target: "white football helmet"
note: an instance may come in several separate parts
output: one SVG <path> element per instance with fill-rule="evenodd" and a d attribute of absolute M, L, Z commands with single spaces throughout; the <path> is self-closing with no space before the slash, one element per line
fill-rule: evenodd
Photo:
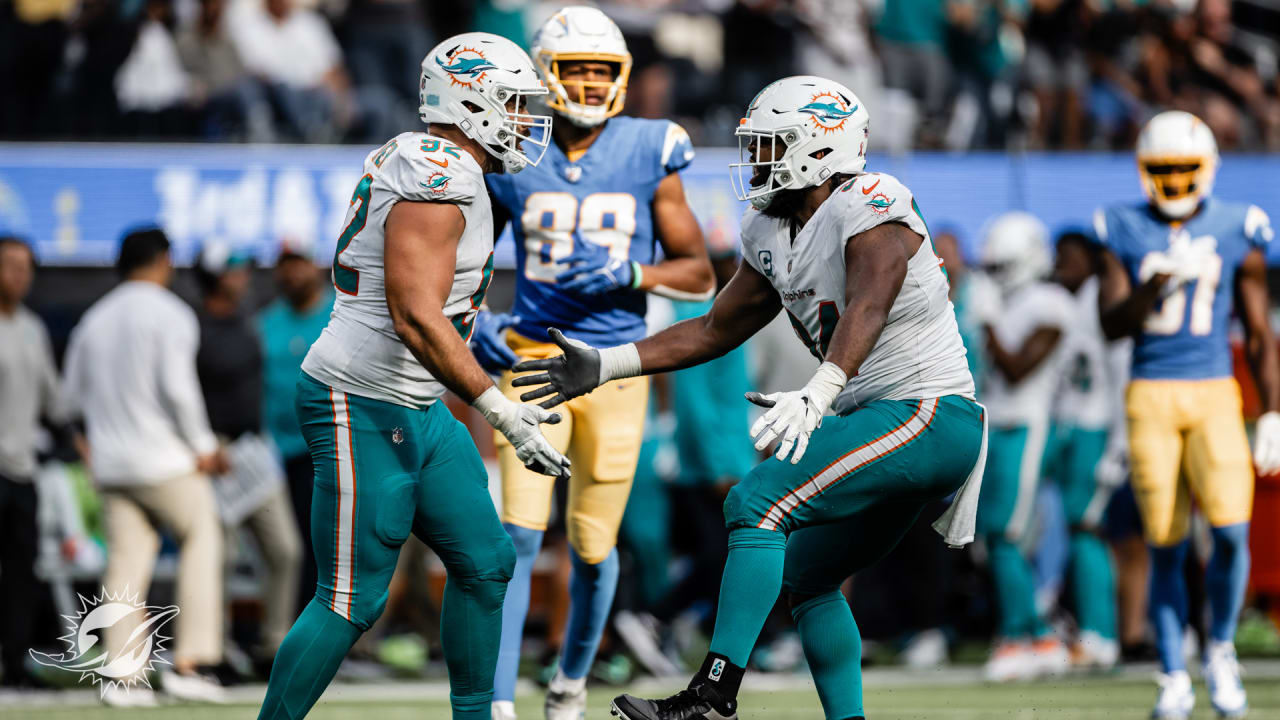
<path fill-rule="evenodd" d="M 740 162 L 731 164 L 731 181 L 738 200 L 749 200 L 756 209 L 765 209 L 779 190 L 815 187 L 837 173 L 856 174 L 865 169 L 865 153 L 869 130 L 869 115 L 860 100 L 842 84 L 816 76 L 794 76 L 779 80 L 767 86 L 753 99 L 735 131 L 739 140 Z M 768 159 L 760 158 L 768 147 Z"/>
<path fill-rule="evenodd" d="M 424 122 L 454 125 L 500 160 L 508 172 L 517 173 L 528 165 L 537 165 L 550 141 L 551 116 L 528 113 L 528 97 L 547 94 L 528 55 L 510 40 L 490 33 L 472 32 L 454 36 L 437 45 L 424 59 L 421 66 L 419 115 Z"/>
<path fill-rule="evenodd" d="M 1046 277 L 1053 266 L 1049 243 L 1049 231 L 1043 222 L 1029 213 L 1021 211 L 1012 211 L 1000 215 L 990 221 L 985 230 L 981 259 L 983 269 L 999 288 L 1003 296 L 1008 296 L 1028 284 Z"/>
<path fill-rule="evenodd" d="M 560 10 L 542 26 L 534 37 L 531 55 L 551 93 L 546 104 L 578 127 L 595 127 L 623 110 L 632 60 L 621 31 L 613 21 L 597 8 L 583 6 L 571 6 Z M 560 63 L 567 61 L 594 61 L 615 64 L 617 68 L 613 81 L 565 81 L 560 78 Z M 587 86 L 607 88 L 607 96 L 601 105 L 587 105 L 585 95 Z"/>
<path fill-rule="evenodd" d="M 1207 125 L 1194 115 L 1183 111 L 1167 111 L 1154 116 L 1142 130 L 1137 141 L 1136 156 L 1143 189 L 1149 201 L 1164 215 L 1173 219 L 1182 219 L 1192 214 L 1203 199 L 1210 196 L 1219 160 L 1217 145 L 1212 132 Z"/>

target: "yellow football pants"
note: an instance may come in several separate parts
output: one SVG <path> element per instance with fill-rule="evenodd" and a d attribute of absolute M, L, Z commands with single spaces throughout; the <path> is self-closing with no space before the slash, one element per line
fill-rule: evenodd
<path fill-rule="evenodd" d="M 1187 536 L 1192 493 L 1213 528 L 1249 521 L 1251 515 L 1254 477 L 1250 452 L 1241 414 L 1241 391 L 1233 378 L 1205 380 L 1134 380 L 1128 386 L 1126 398 L 1133 487 L 1149 543 L 1159 547 L 1178 543 Z"/>
<path fill-rule="evenodd" d="M 639 457 L 648 399 L 648 377 L 638 377 L 611 382 L 555 408 L 563 417 L 559 424 L 542 426 L 543 434 L 555 448 L 568 456 L 572 464 L 572 476 L 568 484 L 566 523 L 569 542 L 582 560 L 593 565 L 603 561 L 614 548 Z M 513 447 L 501 433 L 494 433 L 502 479 L 502 522 L 536 530 L 545 530 L 550 516 L 554 479 L 528 470 L 518 459 Z M 554 344 L 536 342 L 508 330 L 507 343 L 522 360 L 552 357 L 562 353 Z M 519 402 L 519 395 L 531 387 L 515 388 L 510 384 L 515 374 L 509 371 L 503 374 L 499 387 L 506 396 Z"/>

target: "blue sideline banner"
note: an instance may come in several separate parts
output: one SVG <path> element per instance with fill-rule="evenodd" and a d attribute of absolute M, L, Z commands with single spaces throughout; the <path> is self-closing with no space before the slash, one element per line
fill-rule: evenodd
<path fill-rule="evenodd" d="M 119 238 L 130 228 L 148 223 L 162 225 L 174 243 L 177 262 L 188 263 L 203 241 L 217 236 L 243 249 L 265 264 L 273 261 L 281 237 L 313 238 L 320 262 L 330 260 L 364 157 L 372 148 L 349 146 L 293 146 L 0 143 L 0 231 L 19 234 L 33 240 L 42 263 L 53 265 L 105 265 L 113 262 Z M 1105 204 L 1141 199 L 1135 163 L 1128 154 L 1089 154 L 919 153 L 907 156 L 871 155 L 868 169 L 895 174 L 911 188 L 932 231 L 958 231 L 967 254 L 976 252 L 984 223 L 998 212 L 1022 208 L 1040 216 L 1053 230 L 1088 225 L 1093 208 Z M 727 164 L 737 158 L 736 150 L 703 149 L 682 176 L 692 205 L 708 234 L 729 242 L 735 241 L 743 205 L 730 192 Z M 1214 193 L 1223 198 L 1257 204 L 1280 220 L 1280 159 L 1274 156 L 1225 155 Z M 510 240 L 498 242 L 497 266 L 511 268 L 515 254 Z M 1280 248 L 1272 248 L 1270 259 L 1280 263 Z"/>

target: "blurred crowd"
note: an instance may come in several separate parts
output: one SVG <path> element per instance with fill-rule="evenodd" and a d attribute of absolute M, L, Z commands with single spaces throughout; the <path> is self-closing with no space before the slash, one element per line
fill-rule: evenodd
<path fill-rule="evenodd" d="M 613 0 L 599 4 L 623 29 L 635 61 L 627 113 L 680 119 L 700 145 L 733 145 L 732 129 L 755 90 L 781 75 L 809 73 L 837 79 L 854 89 L 871 112 L 880 148 L 1128 148 L 1141 122 L 1159 109 L 1183 109 L 1206 119 L 1224 149 L 1280 148 L 1279 7 L 1267 0 Z M 418 64 L 437 39 L 468 29 L 496 32 L 526 45 L 531 31 L 564 3 L 548 0 L 94 0 L 0 0 L 0 138 L 175 139 L 372 143 L 416 126 Z"/>

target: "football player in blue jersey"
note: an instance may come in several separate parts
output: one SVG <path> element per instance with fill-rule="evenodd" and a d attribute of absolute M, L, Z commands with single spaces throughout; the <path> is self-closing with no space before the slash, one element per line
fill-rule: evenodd
<path fill-rule="evenodd" d="M 1257 206 L 1226 202 L 1210 195 L 1219 157 L 1210 128 L 1190 113 L 1171 111 L 1153 117 L 1138 138 L 1137 160 L 1147 202 L 1099 209 L 1094 216 L 1096 234 L 1107 250 L 1099 300 L 1101 326 L 1109 338 L 1134 337 L 1132 376 L 1126 395 L 1132 481 L 1152 555 L 1150 611 L 1162 665 L 1154 719 L 1189 718 L 1195 699 L 1180 647 L 1187 619 L 1187 592 L 1182 575 L 1192 496 L 1211 525 L 1213 544 L 1205 585 L 1211 611 L 1211 628 L 1203 671 L 1213 707 L 1222 717 L 1243 717 L 1247 706 L 1232 640 L 1245 592 L 1249 565 L 1248 538 L 1254 476 L 1241 410 L 1241 393 L 1233 377 L 1227 327 L 1234 309 L 1244 325 L 1248 361 L 1258 385 L 1264 414 L 1257 421 L 1252 461 L 1262 474 L 1280 469 L 1280 366 L 1270 324 L 1264 249 L 1273 235 L 1267 215 Z"/>
<path fill-rule="evenodd" d="M 520 359 L 544 358 L 561 353 L 546 334 L 549 327 L 562 328 L 569 337 L 594 345 L 613 346 L 644 337 L 645 292 L 683 300 L 709 299 L 715 283 L 698 224 L 687 203 L 678 171 L 689 165 L 694 153 L 686 132 L 673 122 L 620 117 L 632 60 L 619 28 L 594 7 L 568 7 L 556 13 L 536 34 L 531 53 L 550 91 L 548 103 L 557 116 L 552 143 L 539 167 L 488 184 L 495 201 L 495 228 L 502 229 L 507 214 L 516 240 L 517 278 L 515 305 L 510 315 L 486 315 L 478 321 L 473 347 L 479 361 L 492 371 L 505 371 Z M 560 662 L 546 698 L 547 719 L 580 718 L 585 706 L 585 684 L 612 601 L 618 573 L 616 540 L 641 446 L 648 394 L 648 381 L 638 378 L 614 383 L 566 405 L 565 420 L 548 438 L 571 457 L 575 470 L 568 486 L 567 529 L 572 552 L 571 608 Z M 502 519 L 517 548 L 517 565 L 504 608 L 502 644 L 496 678 L 494 718 L 515 717 L 512 703 L 532 569 L 550 513 L 554 482 L 527 471 L 505 439 L 496 436 L 502 479 Z M 507 371 L 499 384 L 511 399 L 519 396 Z"/>

